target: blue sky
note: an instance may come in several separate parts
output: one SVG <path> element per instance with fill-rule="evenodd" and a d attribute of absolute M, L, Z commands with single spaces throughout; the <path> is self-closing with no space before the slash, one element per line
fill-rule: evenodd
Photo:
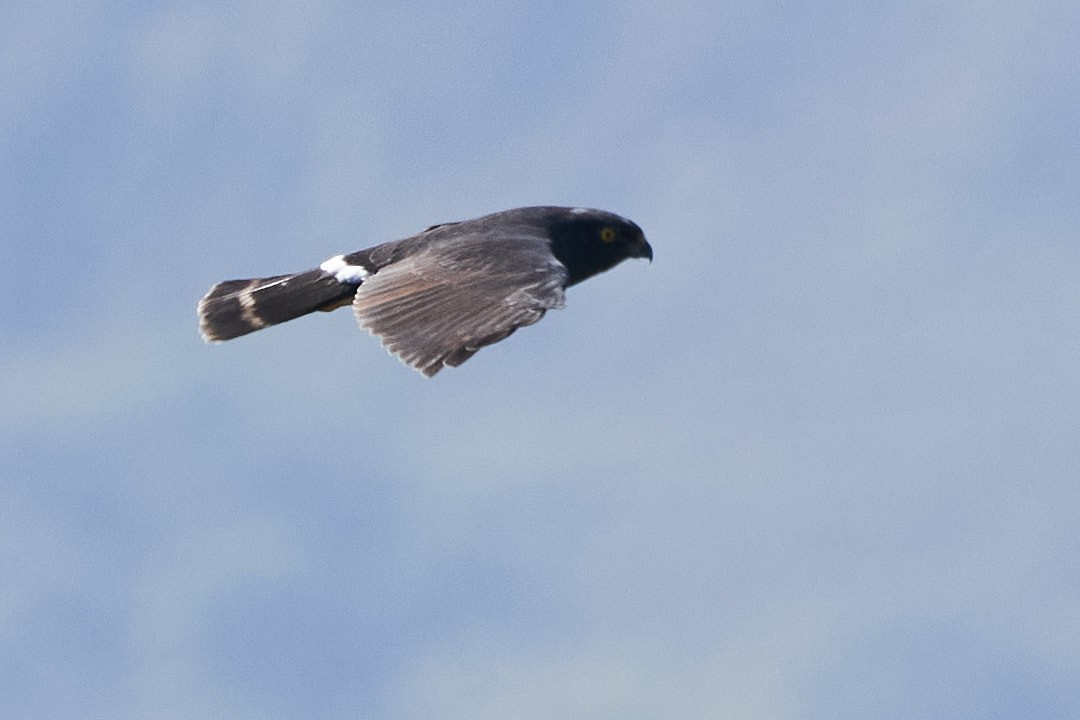
<path fill-rule="evenodd" d="M 1069 718 L 1080 715 L 1080 375 L 1080 209 L 1080 11 L 1074 3 L 471 3 L 65 3 L 41 0 L 0 10 L 0 457 L 0 715 L 16 718 Z M 629 263 L 569 291 L 567 308 L 429 381 L 397 363 L 343 311 L 306 319 L 216 347 L 199 340 L 194 304 L 214 281 L 292 271 L 435 224 L 525 204 L 592 205 L 630 216 L 647 231 L 657 261 Z"/>

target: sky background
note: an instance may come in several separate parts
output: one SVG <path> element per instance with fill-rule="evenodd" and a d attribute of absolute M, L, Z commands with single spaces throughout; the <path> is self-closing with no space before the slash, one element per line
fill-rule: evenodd
<path fill-rule="evenodd" d="M 13 2 L 0 10 L 0 717 L 62 719 L 431 718 L 1076 718 L 1080 713 L 1080 6 L 1074 2 L 475 2 Z M 219 346 L 200 341 L 194 306 L 214 281 L 289 272 L 442 222 L 535 203 L 611 209 L 640 223 L 655 249 L 655 263 L 629 262 L 568 292 L 568 307 L 430 381 L 407 369 L 358 329 L 349 311 L 311 317 Z"/>

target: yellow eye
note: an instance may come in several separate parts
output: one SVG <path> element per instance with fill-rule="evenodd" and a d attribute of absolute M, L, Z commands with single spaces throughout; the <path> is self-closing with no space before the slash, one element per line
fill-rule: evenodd
<path fill-rule="evenodd" d="M 610 243 L 614 241 L 616 237 L 616 231 L 611 227 L 603 227 L 600 232 L 600 239 L 605 243 Z"/>

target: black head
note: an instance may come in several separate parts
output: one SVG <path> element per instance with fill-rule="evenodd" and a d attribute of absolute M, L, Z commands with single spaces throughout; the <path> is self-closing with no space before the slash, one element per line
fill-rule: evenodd
<path fill-rule="evenodd" d="M 553 254 L 569 271 L 568 286 L 610 269 L 627 258 L 647 258 L 651 261 L 653 256 L 652 249 L 640 228 L 630 220 L 606 211 L 576 208 L 550 208 L 549 229 Z"/>

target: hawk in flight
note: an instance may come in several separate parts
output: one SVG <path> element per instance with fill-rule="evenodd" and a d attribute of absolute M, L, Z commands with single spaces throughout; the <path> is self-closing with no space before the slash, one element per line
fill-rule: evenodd
<path fill-rule="evenodd" d="M 351 304 L 361 326 L 380 338 L 384 346 L 404 362 L 429 378 L 445 366 L 459 366 L 481 348 L 506 338 L 518 328 L 539 321 L 548 309 L 564 307 L 564 289 L 609 269 L 628 258 L 652 258 L 652 249 L 638 226 L 626 218 L 601 210 L 544 206 L 513 209 L 470 220 L 436 225 L 418 234 L 326 260 L 317 268 L 298 273 L 258 279 L 230 280 L 215 284 L 197 306 L 202 337 L 209 342 L 227 340 L 316 311 L 328 311 Z"/>

